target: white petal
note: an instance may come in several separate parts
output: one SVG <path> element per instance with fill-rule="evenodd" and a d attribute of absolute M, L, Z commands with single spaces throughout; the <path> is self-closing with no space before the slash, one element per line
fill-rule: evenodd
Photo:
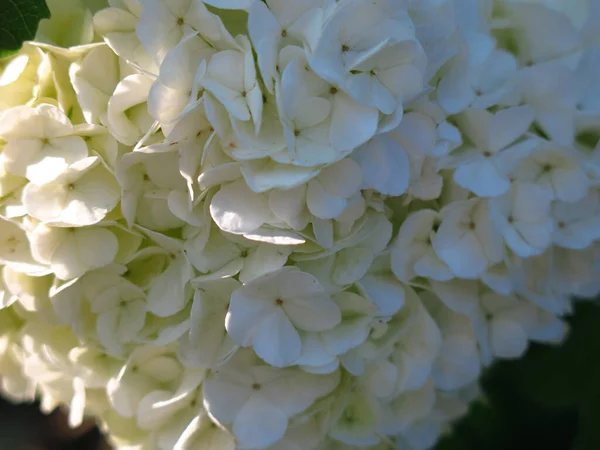
<path fill-rule="evenodd" d="M 236 342 L 242 346 L 248 346 L 251 342 L 252 336 L 256 329 L 263 319 L 272 313 L 275 305 L 273 300 L 267 298 L 263 301 L 260 299 L 253 299 L 244 297 L 243 287 L 233 292 L 230 305 L 229 310 L 226 316 L 225 325 L 227 331 Z"/>
<path fill-rule="evenodd" d="M 335 302 L 326 294 L 310 294 L 300 297 L 284 298 L 282 307 L 293 324 L 299 328 L 306 331 L 321 331 L 333 328 L 341 321 L 341 313 L 339 308 Z"/>
<path fill-rule="evenodd" d="M 482 157 L 472 162 L 466 162 L 459 166 L 454 173 L 454 179 L 458 185 L 470 190 L 477 195 L 481 197 L 493 197 L 501 195 L 510 188 L 510 183 L 506 177 L 500 174 L 492 162 L 488 159 Z"/>
<path fill-rule="evenodd" d="M 330 140 L 333 147 L 342 151 L 350 151 L 366 142 L 376 133 L 378 124 L 378 109 L 367 107 L 358 104 L 346 94 L 342 92 L 338 92 L 334 95 L 333 102 L 333 110 L 331 122 L 331 127 Z"/>
<path fill-rule="evenodd" d="M 266 448 L 274 443 L 283 437 L 287 428 L 288 420 L 285 414 L 276 406 L 267 401 L 261 395 L 254 395 L 249 400 L 240 410 L 233 424 L 233 432 L 236 437 L 243 445 L 247 445 L 251 448 Z"/>
<path fill-rule="evenodd" d="M 407 190 L 410 179 L 410 162 L 407 154 L 400 144 L 386 135 L 378 135 L 369 142 L 357 150 L 353 157 L 361 165 L 365 186 L 386 195 L 399 196 Z"/>
<path fill-rule="evenodd" d="M 253 346 L 258 356 L 271 365 L 277 367 L 284 367 L 292 365 L 299 357 L 301 352 L 301 341 L 298 333 L 284 312 L 281 308 L 276 308 L 271 314 L 262 320 L 253 335 Z"/>
<path fill-rule="evenodd" d="M 337 197 L 328 193 L 317 179 L 309 182 L 308 184 L 306 200 L 309 211 L 315 216 L 321 219 L 331 219 L 337 217 L 343 212 L 347 205 L 347 201 L 345 198 Z"/>
<path fill-rule="evenodd" d="M 257 194 L 250 190 L 243 180 L 241 180 L 222 186 L 221 188 L 213 198 L 210 205 L 210 212 L 212 217 L 220 228 L 225 231 L 237 234 L 249 233 L 258 228 L 268 220 L 271 216 L 267 197 Z"/>
<path fill-rule="evenodd" d="M 404 288 L 400 282 L 393 278 L 390 273 L 390 276 L 382 276 L 368 275 L 363 278 L 358 284 L 361 290 L 365 292 L 366 296 L 374 302 L 377 306 L 379 315 L 387 316 L 395 314 L 403 307 L 405 294 Z"/>

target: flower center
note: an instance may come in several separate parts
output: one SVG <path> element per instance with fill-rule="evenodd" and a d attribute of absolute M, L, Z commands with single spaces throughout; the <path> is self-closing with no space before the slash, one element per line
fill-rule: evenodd
<path fill-rule="evenodd" d="M 180 16 L 177 20 L 177 25 L 181 26 L 182 25 L 184 24 L 184 19 L 181 17 Z"/>
<path fill-rule="evenodd" d="M 275 300 L 275 302 L 277 305 L 281 305 L 283 304 L 283 300 L 282 300 L 278 298 L 278 299 Z"/>
<path fill-rule="evenodd" d="M 261 389 L 261 384 L 257 383 L 253 383 L 252 385 L 252 389 L 255 391 L 257 391 Z"/>

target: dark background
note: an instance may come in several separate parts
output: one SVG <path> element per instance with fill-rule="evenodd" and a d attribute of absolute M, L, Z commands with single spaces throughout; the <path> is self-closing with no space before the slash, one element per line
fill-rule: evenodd
<path fill-rule="evenodd" d="M 587 302 L 578 304 L 573 315 L 568 318 L 572 329 L 566 343 L 560 347 L 532 345 L 523 359 L 497 363 L 484 374 L 482 384 L 486 398 L 473 404 L 467 417 L 457 423 L 453 434 L 444 438 L 433 450 L 536 450 L 600 450 L 600 304 Z M 70 435 L 63 416 L 58 411 L 47 417 L 38 412 L 37 405 L 14 405 L 0 400 L 0 450 L 107 450 L 99 431 L 90 424 Z"/>

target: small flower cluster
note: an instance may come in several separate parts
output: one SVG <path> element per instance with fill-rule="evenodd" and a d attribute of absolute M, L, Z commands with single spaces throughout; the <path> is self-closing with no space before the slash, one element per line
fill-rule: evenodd
<path fill-rule="evenodd" d="M 2 391 L 20 401 L 40 397 L 44 411 L 67 404 L 72 426 L 88 415 L 97 418 L 117 448 L 133 450 L 314 450 L 371 449 L 424 450 L 431 447 L 477 395 L 479 373 L 496 359 L 521 357 L 530 341 L 561 342 L 567 329 L 560 317 L 569 312 L 574 298 L 600 293 L 600 4 L 590 0 L 111 0 L 94 15 L 83 44 L 63 49 L 51 43 L 30 42 L 4 66 L 0 76 L 0 369 Z"/>

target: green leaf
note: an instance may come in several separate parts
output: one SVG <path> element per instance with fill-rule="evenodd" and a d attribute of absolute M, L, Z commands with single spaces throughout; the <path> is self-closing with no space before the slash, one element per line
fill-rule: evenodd
<path fill-rule="evenodd" d="M 18 51 L 26 40 L 32 40 L 35 36 L 40 20 L 50 17 L 50 11 L 44 0 L 0 0 L 0 58 L 6 57 Z"/>

